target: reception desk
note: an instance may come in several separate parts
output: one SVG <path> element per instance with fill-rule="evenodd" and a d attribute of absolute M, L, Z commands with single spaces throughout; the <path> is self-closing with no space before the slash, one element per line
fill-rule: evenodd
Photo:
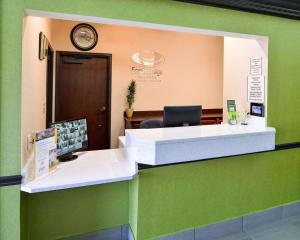
<path fill-rule="evenodd" d="M 43 177 L 22 185 L 21 190 L 30 193 L 49 191 L 94 185 L 131 180 L 137 173 L 137 163 L 144 164 L 151 166 L 157 166 L 201 160 L 259 152 L 268 151 L 275 149 L 275 128 L 265 127 L 221 124 L 219 125 L 213 125 L 167 128 L 145 129 L 132 129 L 126 130 L 125 138 L 119 138 L 121 148 L 78 153 L 79 157 L 74 161 L 59 164 L 56 170 Z"/>
<path fill-rule="evenodd" d="M 166 128 L 146 129 L 131 129 L 125 131 L 125 141 L 127 147 L 133 147 L 137 149 L 137 159 L 138 163 L 150 165 L 159 165 L 198 160 L 245 154 L 249 153 L 267 151 L 275 149 L 275 128 L 252 125 L 234 125 L 223 124 L 219 125 L 213 125 L 199 126 Z"/>
<path fill-rule="evenodd" d="M 221 124 L 217 125 L 158 129 L 134 129 L 126 131 L 126 136 L 118 139 L 121 148 L 77 153 L 79 158 L 71 162 L 59 163 L 56 170 L 43 177 L 28 183 L 23 183 L 21 189 L 29 200 L 29 212 L 37 218 L 36 222 L 43 222 L 45 214 L 60 212 L 58 218 L 66 219 L 65 215 L 72 215 L 77 206 L 85 214 L 87 221 L 93 219 L 94 212 L 101 208 L 101 219 L 110 217 L 114 211 L 125 219 L 104 228 L 129 224 L 135 239 L 152 239 L 188 229 L 194 228 L 241 216 L 247 213 L 261 210 L 261 199 L 266 199 L 270 193 L 276 192 L 282 180 L 270 170 L 275 166 L 283 166 L 287 159 L 282 153 L 277 162 L 272 158 L 274 152 L 265 153 L 229 158 L 221 157 L 273 150 L 275 145 L 275 128 Z M 138 163 L 149 165 L 148 169 L 137 168 Z M 234 206 L 240 206 L 236 209 L 228 207 L 229 201 Z M 61 203 L 62 199 L 72 206 L 68 207 Z M 289 157 L 288 161 L 296 161 L 293 157 Z M 276 183 L 270 187 L 270 179 Z M 274 203 L 263 207 L 273 207 Z M 174 227 L 174 218 L 178 224 Z M 259 182 L 262 187 L 256 188 Z M 284 192 L 281 188 L 277 192 Z M 75 224 L 71 220 L 70 225 Z M 43 232 L 48 228 L 44 227 Z M 212 161 L 203 161 L 207 159 Z"/>

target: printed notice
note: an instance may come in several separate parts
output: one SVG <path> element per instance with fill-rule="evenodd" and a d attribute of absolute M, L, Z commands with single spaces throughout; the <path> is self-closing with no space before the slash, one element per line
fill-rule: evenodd
<path fill-rule="evenodd" d="M 256 58 L 250 58 L 250 75 L 262 75 L 262 57 L 258 57 Z"/>
<path fill-rule="evenodd" d="M 53 128 L 49 128 L 51 129 L 46 129 L 42 131 L 36 132 L 35 137 L 35 178 L 40 177 L 48 173 L 51 167 L 53 167 L 54 163 L 56 159 L 56 152 L 55 129 Z"/>
<path fill-rule="evenodd" d="M 264 103 L 264 94 L 265 90 L 264 89 L 265 85 L 265 81 L 264 76 L 248 76 L 248 102 L 263 103 Z"/>

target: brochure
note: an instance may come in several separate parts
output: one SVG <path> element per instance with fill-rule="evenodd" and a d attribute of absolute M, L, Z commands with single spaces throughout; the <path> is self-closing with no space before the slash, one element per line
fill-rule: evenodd
<path fill-rule="evenodd" d="M 34 170 L 35 168 L 35 178 L 37 178 L 47 174 L 51 171 L 55 169 L 56 161 L 57 163 L 56 156 L 57 147 L 56 138 L 56 131 L 54 128 L 50 128 L 35 133 L 34 139 L 35 139 L 34 157 L 35 161 L 34 160 L 35 165 Z"/>
<path fill-rule="evenodd" d="M 232 125 L 236 125 L 237 123 L 237 116 L 236 107 L 235 100 L 227 100 L 227 104 L 228 118 L 228 123 Z"/>

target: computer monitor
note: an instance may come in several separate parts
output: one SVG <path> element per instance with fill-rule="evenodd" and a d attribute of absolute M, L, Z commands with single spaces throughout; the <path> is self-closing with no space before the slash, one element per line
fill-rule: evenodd
<path fill-rule="evenodd" d="M 172 127 L 189 126 L 193 126 L 200 125 L 201 119 L 202 110 L 202 106 L 200 105 L 198 106 L 168 106 L 164 107 L 163 124 L 164 127 Z"/>
<path fill-rule="evenodd" d="M 51 124 L 53 128 L 54 126 L 57 130 L 57 158 L 61 161 L 70 161 L 76 159 L 78 155 L 73 155 L 74 152 L 80 150 L 84 149 L 88 147 L 88 136 L 87 121 L 86 117 L 81 119 L 59 122 Z"/>

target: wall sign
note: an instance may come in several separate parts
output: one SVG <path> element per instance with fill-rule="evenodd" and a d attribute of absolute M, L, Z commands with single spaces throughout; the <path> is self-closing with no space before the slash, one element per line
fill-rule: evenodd
<path fill-rule="evenodd" d="M 144 67 L 139 67 L 133 66 L 131 70 L 132 70 L 133 78 L 138 81 L 145 82 L 161 82 L 161 80 L 162 70 L 154 68 Z"/>
<path fill-rule="evenodd" d="M 162 71 L 159 67 L 164 64 L 165 60 L 164 56 L 160 53 L 150 50 L 141 50 L 143 51 L 135 52 L 131 57 L 132 59 L 135 64 L 131 69 L 133 75 L 133 79 L 138 80 L 136 81 L 155 82 L 160 82 L 161 80 Z"/>
<path fill-rule="evenodd" d="M 262 75 L 262 57 L 258 57 L 256 58 L 250 58 L 250 75 Z"/>
<path fill-rule="evenodd" d="M 265 87 L 265 80 L 264 76 L 248 76 L 248 86 L 247 88 L 248 102 L 264 103 Z"/>

